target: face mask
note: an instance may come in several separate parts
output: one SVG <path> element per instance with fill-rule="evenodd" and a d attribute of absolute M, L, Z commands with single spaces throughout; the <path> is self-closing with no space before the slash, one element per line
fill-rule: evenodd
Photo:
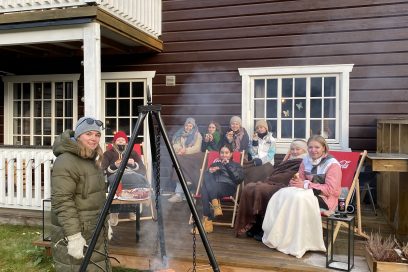
<path fill-rule="evenodd" d="M 122 152 L 123 151 L 125 150 L 126 145 L 118 145 L 118 150 Z"/>

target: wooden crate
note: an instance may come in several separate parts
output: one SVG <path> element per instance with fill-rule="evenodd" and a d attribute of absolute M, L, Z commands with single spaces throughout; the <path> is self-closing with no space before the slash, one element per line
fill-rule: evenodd
<path fill-rule="evenodd" d="M 384 164 L 384 171 L 381 171 L 377 180 L 377 201 L 378 205 L 383 211 L 387 219 L 394 227 L 398 236 L 403 240 L 407 241 L 408 235 L 408 198 L 404 196 L 408 195 L 408 174 L 407 167 L 408 161 L 402 160 L 391 163 L 379 162 Z M 387 119 L 378 120 L 377 125 L 377 153 L 408 154 L 408 117 L 403 118 Z"/>

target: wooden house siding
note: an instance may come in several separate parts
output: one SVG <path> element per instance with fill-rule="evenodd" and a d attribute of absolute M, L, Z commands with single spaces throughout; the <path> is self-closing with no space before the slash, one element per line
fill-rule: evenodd
<path fill-rule="evenodd" d="M 163 33 L 161 38 L 164 42 L 164 52 L 144 59 L 142 65 L 125 59 L 121 69 L 156 70 L 156 76 L 153 81 L 154 87 L 153 101 L 163 105 L 162 115 L 168 127 L 172 129 L 183 124 L 186 117 L 193 116 L 203 128 L 212 118 L 227 126 L 229 119 L 232 115 L 241 114 L 241 79 L 237 68 L 334 64 L 352 63 L 354 67 L 350 77 L 350 148 L 375 150 L 376 126 L 376 119 L 407 114 L 408 87 L 408 3 L 404 1 L 378 0 L 338 1 L 334 0 L 296 1 L 251 1 L 235 0 L 187 1 L 163 1 Z M 165 75 L 176 75 L 176 87 L 165 86 Z"/>

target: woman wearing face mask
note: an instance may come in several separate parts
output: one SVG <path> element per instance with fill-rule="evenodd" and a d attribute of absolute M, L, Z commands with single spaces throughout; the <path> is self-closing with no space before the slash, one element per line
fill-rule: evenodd
<path fill-rule="evenodd" d="M 122 160 L 128 141 L 127 134 L 123 131 L 119 131 L 115 133 L 112 144 L 112 147 L 103 154 L 102 169 L 104 169 L 108 179 L 110 186 L 114 182 L 117 172 Z M 129 158 L 124 172 L 122 177 L 121 184 L 122 189 L 127 190 L 138 188 L 148 188 L 149 185 L 145 177 L 146 169 L 140 157 L 133 149 Z M 113 212 L 110 216 L 110 222 L 112 226 L 116 226 L 118 223 L 118 214 Z M 135 213 L 130 214 L 131 219 L 135 219 Z"/>

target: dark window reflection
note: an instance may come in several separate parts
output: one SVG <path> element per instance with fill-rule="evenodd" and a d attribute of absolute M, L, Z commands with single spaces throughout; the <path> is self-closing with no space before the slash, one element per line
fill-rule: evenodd
<path fill-rule="evenodd" d="M 267 100 L 267 108 L 266 117 L 269 118 L 277 118 L 277 100 Z"/>
<path fill-rule="evenodd" d="M 292 138 L 292 121 L 290 120 L 283 120 L 282 122 L 282 126 L 281 137 L 284 138 Z"/>
<path fill-rule="evenodd" d="M 276 79 L 268 79 L 267 82 L 267 97 L 270 98 L 277 98 L 277 90 L 278 80 Z"/>
<path fill-rule="evenodd" d="M 304 120 L 295 120 L 294 123 L 294 138 L 306 138 L 306 121 Z"/>
<path fill-rule="evenodd" d="M 254 97 L 257 98 L 265 98 L 265 80 L 263 79 L 258 79 L 254 80 L 254 86 L 255 84 L 254 91 Z"/>
<path fill-rule="evenodd" d="M 320 77 L 318 78 L 311 78 L 311 97 L 321 97 L 322 95 L 322 78 Z"/>
<path fill-rule="evenodd" d="M 310 102 L 310 117 L 313 118 L 321 118 L 322 116 L 322 101 L 319 99 L 311 99 Z"/>
<path fill-rule="evenodd" d="M 289 79 L 282 79 L 282 97 L 292 97 L 293 95 L 293 79 L 291 78 Z"/>
<path fill-rule="evenodd" d="M 306 78 L 295 78 L 295 97 L 306 97 Z"/>
<path fill-rule="evenodd" d="M 324 96 L 326 97 L 330 97 L 336 96 L 336 78 L 334 77 L 325 77 L 324 80 Z"/>

